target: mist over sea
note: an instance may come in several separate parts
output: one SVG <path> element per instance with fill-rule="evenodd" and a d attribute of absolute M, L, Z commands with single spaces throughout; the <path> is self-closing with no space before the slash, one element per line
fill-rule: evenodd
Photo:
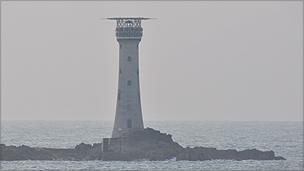
<path fill-rule="evenodd" d="M 303 170 L 303 127 L 302 122 L 229 122 L 223 121 L 219 122 L 185 121 L 145 121 L 145 127 L 151 127 L 166 133 L 172 134 L 174 140 L 183 146 L 195 146 L 214 147 L 218 149 L 233 149 L 242 150 L 246 149 L 273 150 L 277 156 L 282 156 L 288 160 L 270 161 L 255 161 L 251 160 L 243 161 L 222 160 L 204 161 L 176 161 L 172 160 L 164 161 L 135 161 L 129 162 L 115 161 L 111 162 L 107 161 L 8 161 L 1 161 L 1 170 L 65 170 L 69 169 L 74 170 L 80 170 L 84 169 L 97 170 L 200 170 L 204 169 L 211 170 Z M 1 143 L 8 145 L 26 145 L 35 147 L 73 148 L 78 144 L 82 142 L 91 144 L 102 142 L 102 137 L 110 137 L 112 129 L 113 122 L 107 121 L 1 121 Z"/>

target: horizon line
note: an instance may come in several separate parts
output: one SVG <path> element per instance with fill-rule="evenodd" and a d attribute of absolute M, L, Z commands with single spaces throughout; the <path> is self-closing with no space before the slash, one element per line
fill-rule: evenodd
<path fill-rule="evenodd" d="M 303 122 L 303 120 L 146 120 L 143 122 Z M 79 119 L 73 119 L 75 120 L 67 119 L 49 119 L 51 120 L 43 119 L 1 119 L 1 121 L 37 121 L 93 121 L 100 122 L 98 121 L 110 122 L 114 122 L 114 120 L 93 120 L 85 119 L 87 120 Z"/>

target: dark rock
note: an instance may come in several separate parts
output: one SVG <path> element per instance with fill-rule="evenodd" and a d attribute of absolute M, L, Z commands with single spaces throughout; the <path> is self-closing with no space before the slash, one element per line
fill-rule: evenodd
<path fill-rule="evenodd" d="M 92 147 L 85 158 L 87 160 L 101 160 L 102 158 L 102 143 L 94 143 Z"/>
<path fill-rule="evenodd" d="M 52 154 L 42 148 L 33 148 L 23 145 L 18 147 L 14 146 L 1 146 L 1 154 L 0 159 L 3 160 L 9 160 L 7 161 L 16 160 L 51 160 L 55 157 Z"/>
<path fill-rule="evenodd" d="M 82 143 L 80 144 L 75 146 L 75 150 L 81 152 L 85 152 L 90 150 L 91 148 L 92 150 L 92 145 L 90 144 L 86 144 Z"/>
<path fill-rule="evenodd" d="M 147 129 L 126 134 L 121 138 L 115 138 L 110 139 L 109 150 L 103 154 L 103 160 L 139 160 L 143 159 L 150 160 L 165 160 L 173 158 L 184 148 L 172 140 L 172 136 L 168 134 L 161 133 L 151 128 L 145 128 Z M 121 157 L 125 155 L 127 157 Z"/>
<path fill-rule="evenodd" d="M 147 159 L 145 160 L 168 160 L 176 157 L 176 160 L 185 160 L 196 161 L 220 159 L 227 160 L 287 160 L 280 156 L 275 156 L 274 151 L 262 151 L 254 149 L 239 151 L 231 149 L 225 150 L 218 150 L 215 148 L 197 147 L 191 148 L 184 148 L 172 140 L 172 136 L 150 128 L 147 128 L 141 131 L 138 131 L 127 134 L 120 138 L 111 138 L 110 141 L 104 141 L 110 144 L 95 143 L 94 145 L 82 143 L 70 149 L 50 148 L 35 148 L 23 145 L 18 147 L 14 146 L 7 146 L 3 144 L 0 144 L 0 160 L 10 161 L 17 160 L 93 160 L 121 160 L 126 161 Z M 102 150 L 103 145 L 108 145 L 107 151 Z"/>
<path fill-rule="evenodd" d="M 274 160 L 286 160 L 284 157 L 280 156 L 276 156 L 275 155 Z"/>
<path fill-rule="evenodd" d="M 195 147 L 193 148 L 185 148 L 182 152 L 177 155 L 176 160 L 191 160 L 189 161 L 204 160 L 222 159 L 225 160 L 287 160 L 284 158 L 279 156 L 277 157 L 276 158 L 273 151 L 262 151 L 254 149 L 241 151 L 234 150 L 230 149 L 226 150 L 218 150 L 214 148 Z"/>

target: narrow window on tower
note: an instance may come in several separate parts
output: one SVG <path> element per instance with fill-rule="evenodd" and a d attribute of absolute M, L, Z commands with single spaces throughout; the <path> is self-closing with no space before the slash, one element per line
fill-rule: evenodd
<path fill-rule="evenodd" d="M 121 67 L 119 70 L 119 74 L 123 73 L 122 72 Z"/>
<path fill-rule="evenodd" d="M 131 62 L 131 56 L 128 56 L 128 61 Z"/>
<path fill-rule="evenodd" d="M 128 80 L 127 85 L 130 86 L 131 86 L 131 80 Z"/>
<path fill-rule="evenodd" d="M 128 128 L 132 128 L 132 121 L 133 120 L 129 119 L 127 121 L 127 126 Z"/>
<path fill-rule="evenodd" d="M 118 92 L 118 100 L 120 100 L 120 92 Z"/>

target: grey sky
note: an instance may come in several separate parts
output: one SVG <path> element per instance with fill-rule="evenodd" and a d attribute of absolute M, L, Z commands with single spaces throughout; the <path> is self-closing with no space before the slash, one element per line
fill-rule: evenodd
<path fill-rule="evenodd" d="M 100 19 L 100 18 L 120 16 L 138 16 L 159 18 L 143 22 L 144 34 L 140 46 L 140 74 L 143 115 L 144 120 L 244 120 L 248 121 L 263 120 L 302 120 L 302 71 L 303 67 L 302 52 L 303 43 L 302 2 L 182 2 L 2 2 L 2 119 L 26 119 L 114 120 L 118 75 L 118 44 L 115 38 L 115 22 Z"/>

